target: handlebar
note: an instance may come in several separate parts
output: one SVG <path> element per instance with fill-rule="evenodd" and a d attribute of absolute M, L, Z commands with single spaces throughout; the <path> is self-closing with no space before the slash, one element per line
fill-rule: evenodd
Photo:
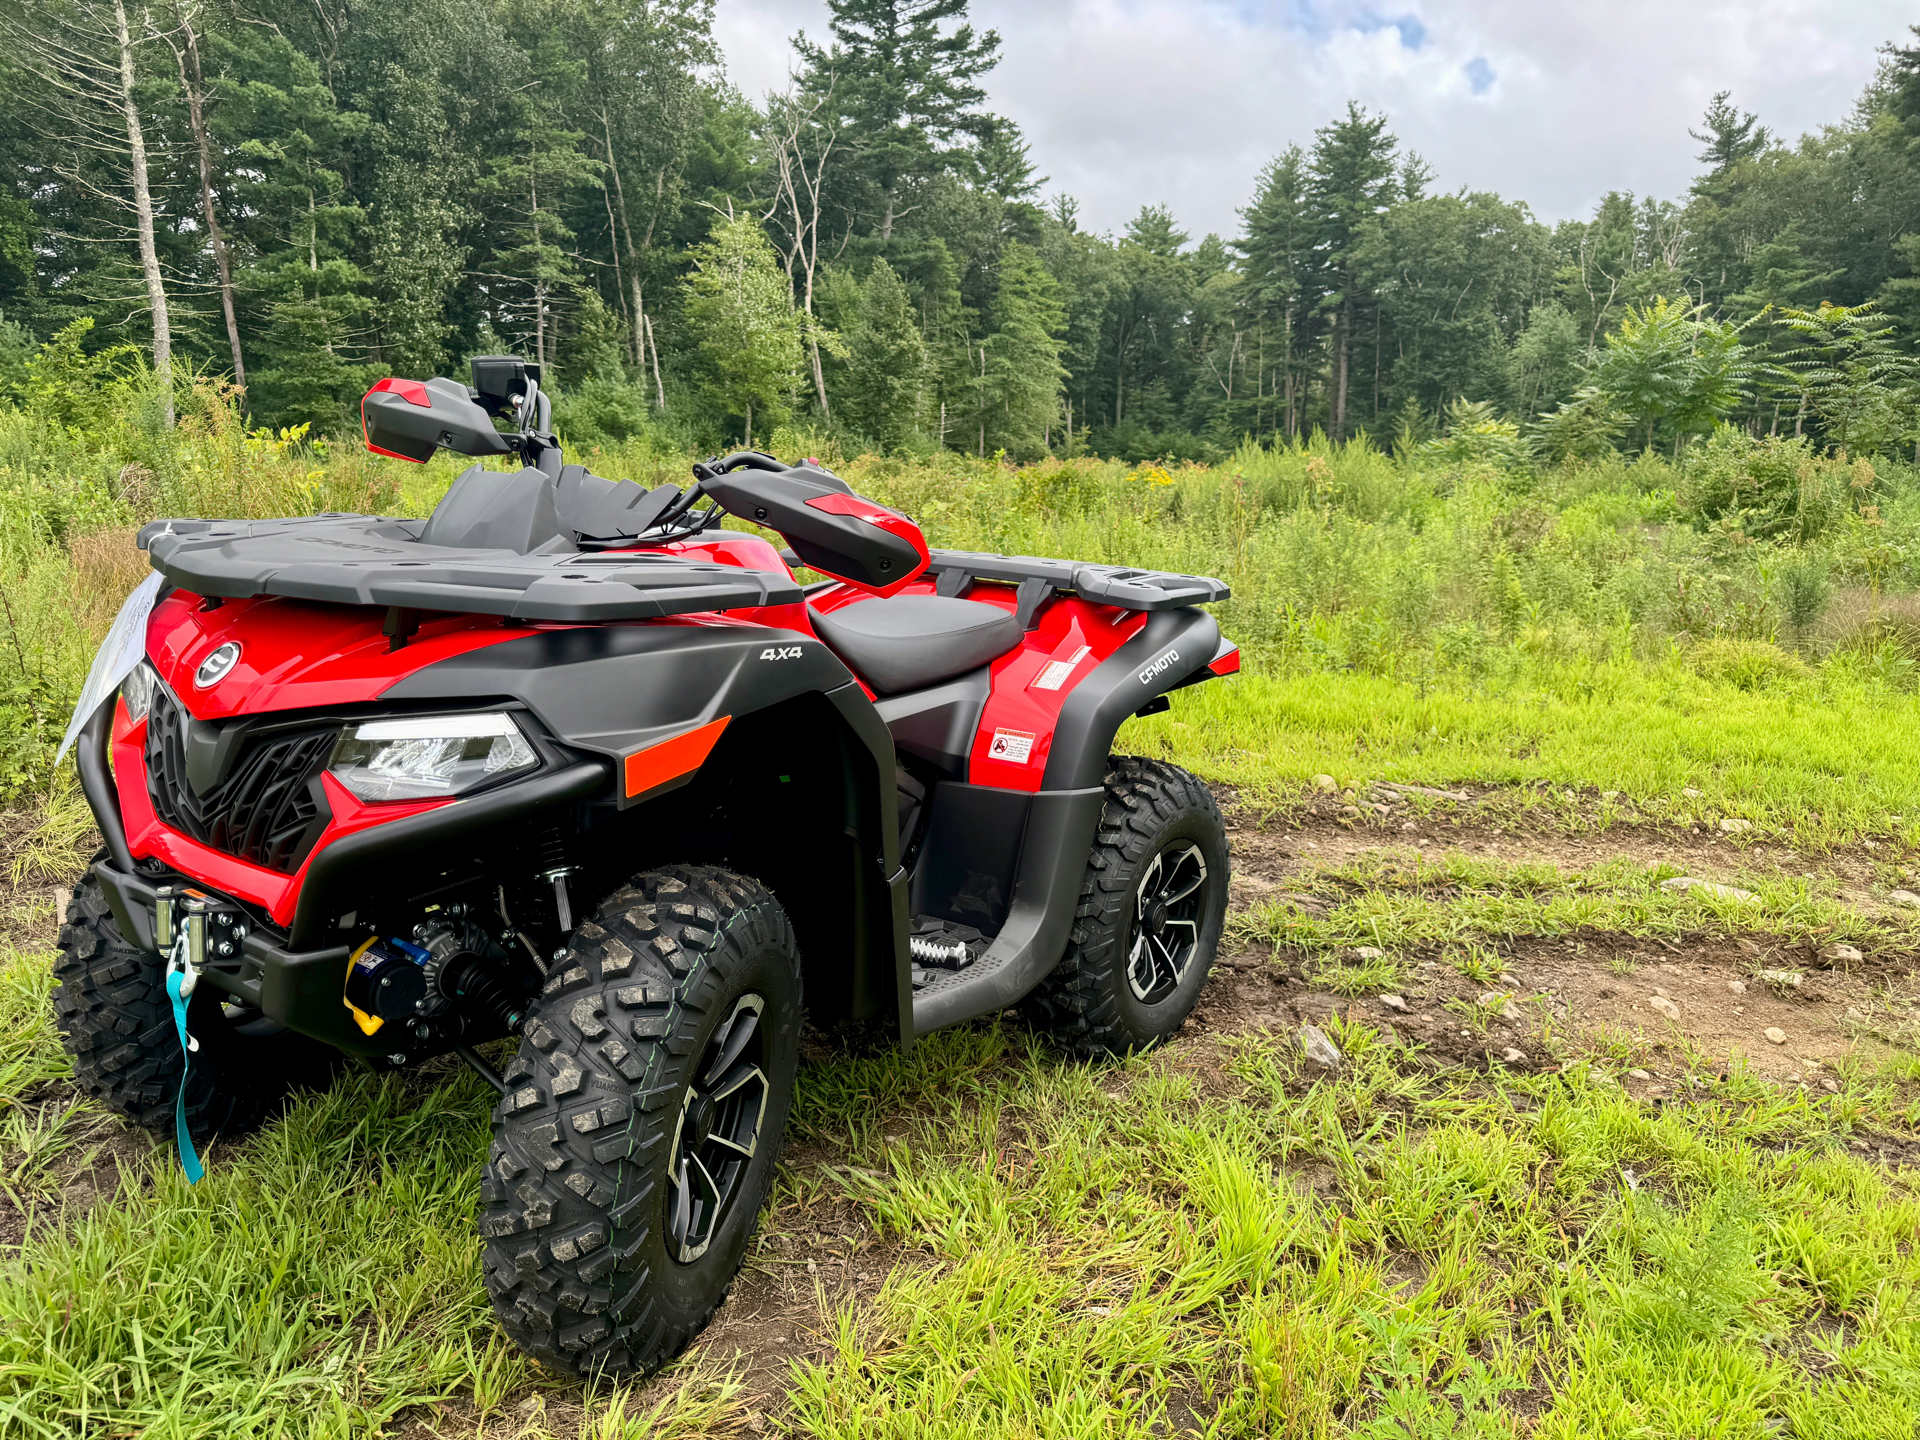
<path fill-rule="evenodd" d="M 761 452 L 741 451 L 694 465 L 693 469 L 697 480 L 711 479 L 738 469 L 749 468 L 777 472 L 786 472 L 791 467 L 771 455 Z"/>

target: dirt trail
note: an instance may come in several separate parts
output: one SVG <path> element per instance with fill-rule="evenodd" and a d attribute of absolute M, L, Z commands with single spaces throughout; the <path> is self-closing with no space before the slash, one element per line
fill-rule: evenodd
<path fill-rule="evenodd" d="M 1401 995 L 1404 1011 L 1377 997 L 1343 997 L 1312 986 L 1297 958 L 1270 959 L 1264 946 L 1223 955 L 1188 1027 L 1190 1034 L 1288 1028 L 1340 1014 L 1384 1026 L 1441 1061 L 1485 1064 L 1515 1049 L 1527 1058 L 1507 1065 L 1534 1067 L 1550 1064 L 1545 1038 L 1588 1034 L 1633 1041 L 1633 1059 L 1615 1079 L 1650 1097 L 1667 1094 L 1691 1049 L 1725 1065 L 1740 1056 L 1769 1080 L 1833 1090 L 1833 1065 L 1853 1049 L 1875 1058 L 1912 1048 L 1917 1026 L 1915 954 L 1874 955 L 1847 968 L 1823 968 L 1807 948 L 1774 938 L 1710 934 L 1673 942 L 1617 935 L 1496 942 L 1506 972 L 1498 982 L 1472 982 L 1441 959 L 1439 948 L 1409 950 L 1413 976 Z M 1310 818 L 1305 825 L 1263 825 L 1257 815 L 1230 811 L 1234 908 L 1298 892 L 1315 872 L 1375 852 L 1436 857 L 1451 852 L 1507 863 L 1536 862 L 1572 870 L 1622 856 L 1644 865 L 1664 860 L 1708 881 L 1766 869 L 1806 875 L 1870 913 L 1911 919 L 1915 913 L 1867 894 L 1878 860 L 1854 856 L 1808 858 L 1698 839 L 1613 831 L 1596 835 L 1530 834 L 1429 823 L 1404 834 Z M 1798 989 L 1756 979 L 1763 969 L 1800 972 Z M 1497 1011 L 1478 1002 L 1492 991 L 1511 999 L 1484 1027 L 1475 1017 Z"/>

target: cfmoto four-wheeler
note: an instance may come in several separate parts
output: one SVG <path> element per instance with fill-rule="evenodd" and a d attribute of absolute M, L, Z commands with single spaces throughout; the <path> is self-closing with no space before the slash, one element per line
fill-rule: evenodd
<path fill-rule="evenodd" d="M 266 521 L 157 520 L 138 534 L 155 572 L 131 596 L 95 662 L 69 735 L 104 846 L 75 892 L 59 938 L 57 1013 L 80 1087 L 134 1122 L 175 1133 L 191 1174 L 194 1139 L 242 1130 L 349 1057 L 396 1068 L 454 1052 L 499 1091 L 479 1217 L 486 1284 L 507 1333 L 546 1363 L 579 1374 L 644 1372 L 679 1353 L 725 1298 L 768 1193 L 795 1084 L 802 1023 L 883 1022 L 902 1042 L 1012 1006 L 1076 1053 L 1129 1053 L 1172 1034 L 1203 984 L 1223 926 L 1229 866 L 1222 820 L 1207 787 L 1177 766 L 1108 753 L 1123 720 L 1166 708 L 1168 693 L 1236 671 L 1240 656 L 1201 605 L 1227 596 L 1218 580 L 1059 560 L 931 550 L 910 518 L 858 495 L 823 466 L 744 451 L 695 465 L 687 489 L 606 480 L 562 460 L 536 365 L 497 356 L 472 362 L 472 383 L 382 379 L 361 402 L 366 444 L 383 455 L 518 457 L 520 469 L 468 468 L 424 521 L 343 514 Z M 506 1037 L 518 1046 L 500 1073 L 475 1048 Z M 726 528 L 728 515 L 785 539 Z"/>

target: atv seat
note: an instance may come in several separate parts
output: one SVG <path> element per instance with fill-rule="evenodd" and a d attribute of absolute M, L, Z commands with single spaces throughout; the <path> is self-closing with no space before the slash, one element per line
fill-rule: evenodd
<path fill-rule="evenodd" d="M 969 600 L 922 595 L 865 600 L 828 613 L 810 609 L 812 622 L 821 639 L 880 695 L 913 691 L 977 668 L 1019 645 L 1023 631 L 1013 615 L 1000 607 Z"/>

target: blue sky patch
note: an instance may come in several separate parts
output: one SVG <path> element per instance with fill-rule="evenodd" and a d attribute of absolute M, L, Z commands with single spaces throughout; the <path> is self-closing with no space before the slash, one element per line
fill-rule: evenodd
<path fill-rule="evenodd" d="M 1468 79 L 1473 93 L 1478 96 L 1486 93 L 1492 86 L 1497 78 L 1495 72 L 1485 57 L 1476 55 L 1464 67 L 1464 72 Z"/>

